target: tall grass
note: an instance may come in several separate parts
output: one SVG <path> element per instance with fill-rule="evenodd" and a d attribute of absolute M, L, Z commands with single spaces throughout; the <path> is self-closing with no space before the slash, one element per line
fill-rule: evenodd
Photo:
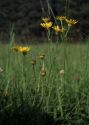
<path fill-rule="evenodd" d="M 5 112 L 10 112 L 10 115 L 13 114 L 14 110 L 17 109 L 24 104 L 34 107 L 41 110 L 43 112 L 45 112 L 52 116 L 56 120 L 55 124 L 59 121 L 64 124 L 79 124 L 88 124 L 88 113 L 89 115 L 88 104 L 89 99 L 88 84 L 89 79 L 88 75 L 89 73 L 88 66 L 89 68 L 88 61 L 88 55 L 89 57 L 88 48 L 88 44 L 86 45 L 74 45 L 68 44 L 66 47 L 66 53 L 65 70 L 64 68 L 64 50 L 63 52 L 64 45 L 60 44 L 56 50 L 56 45 L 52 44 L 51 43 L 51 48 L 49 52 L 49 47 L 46 43 L 43 47 L 43 45 L 34 46 L 31 48 L 33 48 L 31 52 L 27 54 L 24 58 L 21 53 L 16 52 L 12 52 L 12 51 L 7 44 L 7 46 L 2 46 L 0 49 L 0 65 L 3 70 L 0 74 L 0 98 L 1 96 L 0 103 L 0 114 L 2 114 Z M 39 53 L 44 51 L 45 52 L 46 56 L 44 60 L 44 65 L 46 72 L 46 74 L 43 78 L 40 74 L 40 68 L 43 64 L 43 60 L 39 59 Z M 31 59 L 36 56 L 35 74 L 34 76 L 34 71 L 33 67 L 31 63 Z M 64 70 L 63 74 L 60 73 L 61 70 Z M 34 117 L 33 115 L 32 118 Z"/>

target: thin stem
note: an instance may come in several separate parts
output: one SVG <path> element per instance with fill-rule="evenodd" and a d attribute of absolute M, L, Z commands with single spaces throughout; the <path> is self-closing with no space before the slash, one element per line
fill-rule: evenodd
<path fill-rule="evenodd" d="M 70 26 L 68 26 L 68 28 L 65 34 L 65 40 L 67 40 L 68 35 L 70 28 Z"/>
<path fill-rule="evenodd" d="M 49 0 L 46 0 L 48 8 L 48 14 L 50 17 L 50 7 Z"/>
<path fill-rule="evenodd" d="M 65 16 L 68 17 L 69 16 L 69 12 L 70 0 L 66 0 L 65 3 Z"/>
<path fill-rule="evenodd" d="M 24 65 L 25 67 L 25 57 L 26 56 L 22 55 L 22 63 L 23 61 L 22 66 L 22 81 L 23 87 L 22 85 L 23 89 L 22 87 L 23 93 L 23 100 L 24 100 L 26 96 L 25 97 L 26 93 L 26 84 L 25 86 L 26 82 L 26 73 Z"/>
<path fill-rule="evenodd" d="M 36 83 L 36 77 L 35 66 L 33 64 L 33 67 L 34 77 Z"/>
<path fill-rule="evenodd" d="M 47 32 L 47 39 L 49 43 L 50 41 L 50 29 L 48 29 Z"/>
<path fill-rule="evenodd" d="M 40 1 L 42 12 L 44 15 L 46 13 L 43 5 L 42 0 L 40 0 Z"/>
<path fill-rule="evenodd" d="M 64 33 L 62 33 L 61 35 L 61 39 L 64 43 Z M 60 22 L 61 22 L 61 28 L 64 28 L 63 25 L 62 19 Z"/>

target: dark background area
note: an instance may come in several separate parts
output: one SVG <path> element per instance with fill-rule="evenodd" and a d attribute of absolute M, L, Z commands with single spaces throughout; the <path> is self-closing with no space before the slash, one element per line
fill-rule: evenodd
<path fill-rule="evenodd" d="M 7 39 L 12 27 L 13 27 L 15 34 L 20 37 L 24 39 L 24 38 L 28 39 L 34 37 L 32 38 L 36 38 L 40 39 L 42 35 L 42 30 L 40 26 L 41 18 L 45 16 L 49 16 L 49 11 L 48 7 L 47 0 L 1 0 L 0 3 L 0 39 L 3 40 Z M 53 19 L 53 16 L 52 11 L 53 12 L 55 16 L 60 15 L 67 15 L 68 17 L 73 18 L 78 20 L 78 24 L 76 25 L 74 29 L 75 33 L 73 33 L 73 37 L 77 39 L 84 39 L 88 37 L 89 33 L 89 0 L 67 0 L 50 0 L 48 1 L 52 9 L 51 11 L 50 9 L 50 15 Z M 66 9 L 66 14 L 65 12 Z"/>

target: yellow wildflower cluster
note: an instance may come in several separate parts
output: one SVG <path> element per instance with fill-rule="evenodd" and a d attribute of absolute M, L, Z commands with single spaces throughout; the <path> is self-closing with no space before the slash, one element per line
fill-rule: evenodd
<path fill-rule="evenodd" d="M 78 21 L 77 21 L 73 19 L 68 19 L 64 16 L 57 16 L 56 19 L 62 21 L 64 20 L 68 25 L 69 26 L 75 25 Z"/>
<path fill-rule="evenodd" d="M 67 21 L 68 26 L 71 26 L 77 24 L 78 21 L 71 19 L 65 19 L 66 23 Z"/>
<path fill-rule="evenodd" d="M 57 16 L 56 19 L 57 20 L 61 22 L 61 24 L 61 28 L 58 24 L 53 26 L 53 22 L 50 21 L 50 17 L 49 19 L 48 17 L 42 18 L 43 23 L 39 24 L 42 25 L 40 26 L 48 30 L 50 28 L 52 28 L 55 32 L 57 35 L 59 31 L 60 32 L 62 33 L 64 30 L 64 25 L 63 27 L 64 22 L 63 24 L 62 21 L 65 21 L 68 25 L 69 26 L 75 25 L 78 21 L 77 21 L 73 19 L 67 19 L 66 16 Z"/>
<path fill-rule="evenodd" d="M 11 49 L 15 50 L 13 51 L 20 52 L 24 55 L 28 54 L 26 53 L 30 51 L 31 47 L 23 46 L 16 46 Z"/>

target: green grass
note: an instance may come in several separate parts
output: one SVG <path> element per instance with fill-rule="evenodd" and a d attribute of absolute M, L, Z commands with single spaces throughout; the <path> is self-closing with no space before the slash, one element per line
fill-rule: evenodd
<path fill-rule="evenodd" d="M 23 124 L 30 125 L 28 124 L 35 125 L 44 125 L 44 124 L 48 125 L 52 124 L 54 125 L 58 124 L 67 125 L 88 125 L 89 123 L 89 62 L 88 64 L 89 58 L 89 47 L 88 43 L 86 44 L 75 44 L 77 45 L 71 44 L 65 44 L 67 45 L 61 44 L 57 45 L 55 44 L 33 45 L 31 51 L 24 57 L 21 53 L 15 52 L 11 50 L 10 46 L 6 45 L 1 45 L 0 52 L 0 66 L 3 70 L 3 72 L 0 72 L 0 107 L 1 125 L 5 124 L 8 125 L 16 125 Z M 40 69 L 42 66 L 44 62 L 46 72 L 46 76 L 42 77 L 40 74 Z M 43 121 L 41 120 L 41 116 L 43 116 L 43 114 L 47 114 L 48 116 L 52 117 L 53 121 L 51 124 L 51 122 L 47 122 L 47 120 L 42 117 Z M 42 53 L 40 52 L 45 52 L 45 57 L 44 61 L 40 59 L 39 58 L 39 53 Z M 33 70 L 33 67 L 31 63 L 32 58 L 36 58 L 36 64 Z M 64 69 L 64 74 L 60 74 L 60 70 Z M 6 124 L 4 121 L 7 120 Z M 65 47 L 65 52 L 64 49 L 64 45 Z M 40 111 L 41 115 L 39 113 Z"/>

